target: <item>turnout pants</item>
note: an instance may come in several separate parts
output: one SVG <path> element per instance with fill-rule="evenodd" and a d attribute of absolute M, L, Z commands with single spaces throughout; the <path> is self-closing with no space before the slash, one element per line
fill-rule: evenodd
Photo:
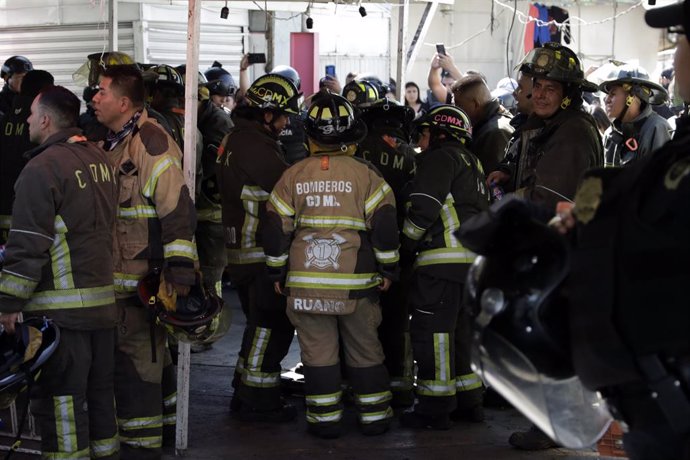
<path fill-rule="evenodd" d="M 483 401 L 483 387 L 481 378 L 471 370 L 472 317 L 468 308 L 461 304 L 457 319 L 455 334 L 455 373 L 457 408 L 461 410 L 471 409 L 477 406 L 481 406 Z"/>
<path fill-rule="evenodd" d="M 275 293 L 273 284 L 262 270 L 258 274 L 240 280 L 237 287 L 242 305 L 247 315 L 247 322 L 239 355 L 233 384 L 235 395 L 241 403 L 260 411 L 276 410 L 282 407 L 280 381 L 281 363 L 287 354 L 294 335 L 294 329 L 286 315 L 286 298 Z M 234 285 L 238 279 L 233 279 Z"/>
<path fill-rule="evenodd" d="M 174 447 L 176 435 L 176 413 L 177 391 L 177 376 L 176 367 L 173 362 L 170 348 L 166 345 L 164 353 L 164 364 L 161 383 L 162 399 L 163 447 Z"/>
<path fill-rule="evenodd" d="M 382 293 L 380 299 L 382 315 L 382 320 L 378 330 L 378 336 L 382 346 L 385 359 L 384 364 L 390 376 L 390 385 L 393 396 L 393 400 L 402 402 L 407 401 L 413 402 L 413 362 L 409 330 L 409 315 L 405 299 L 405 289 L 402 283 L 395 282 L 387 292 Z"/>
<path fill-rule="evenodd" d="M 414 275 L 409 298 L 411 315 L 410 332 L 414 359 L 417 363 L 417 391 L 418 403 L 415 407 L 415 411 L 422 415 L 435 416 L 448 414 L 456 408 L 455 340 L 455 330 L 461 298 L 462 284 L 433 277 L 417 271 Z"/>
<path fill-rule="evenodd" d="M 55 352 L 43 366 L 40 378 L 31 391 L 31 409 L 39 423 L 43 458 L 56 459 L 116 459 L 120 458 L 113 392 L 113 377 L 116 333 L 114 328 L 89 331 L 74 330 L 61 328 L 60 342 Z"/>
<path fill-rule="evenodd" d="M 119 318 L 115 373 L 115 396 L 117 408 L 117 419 L 120 435 L 122 458 L 132 460 L 161 458 L 162 453 L 163 405 L 162 375 L 166 362 L 165 353 L 166 330 L 155 324 L 151 330 L 148 311 L 141 306 L 137 298 L 133 297 L 126 299 L 117 299 Z"/>
<path fill-rule="evenodd" d="M 393 414 L 390 404 L 391 396 L 388 372 L 383 364 L 384 358 L 382 348 L 377 335 L 377 328 L 381 321 L 380 307 L 369 299 L 358 299 L 355 311 L 348 315 L 325 315 L 288 311 L 288 315 L 296 329 L 301 351 L 301 357 L 304 367 L 305 385 L 306 415 L 308 424 L 317 431 L 321 427 L 340 423 L 343 411 L 340 367 L 339 360 L 339 338 L 342 342 L 347 374 L 354 393 L 356 408 L 360 425 L 389 424 Z"/>

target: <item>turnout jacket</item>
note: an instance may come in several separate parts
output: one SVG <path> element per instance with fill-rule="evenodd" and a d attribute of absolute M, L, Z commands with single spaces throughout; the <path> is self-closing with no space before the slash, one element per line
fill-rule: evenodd
<path fill-rule="evenodd" d="M 195 281 L 194 264 L 196 257 L 196 248 L 192 240 L 196 224 L 195 210 L 180 167 L 182 155 L 176 143 L 144 109 L 133 130 L 107 154 L 119 181 L 119 197 L 114 238 L 114 270 L 115 288 L 119 298 L 135 295 L 138 281 L 154 268 L 162 268 L 166 281 L 193 286 Z"/>
<path fill-rule="evenodd" d="M 14 184 L 28 160 L 24 153 L 37 146 L 29 140 L 29 128 L 27 120 L 30 115 L 30 107 L 34 99 L 26 96 L 16 95 L 10 111 L 3 116 L 0 125 L 0 229 L 0 244 L 5 242 L 11 221 L 11 212 L 14 199 Z"/>
<path fill-rule="evenodd" d="M 636 160 L 650 154 L 661 147 L 671 139 L 671 128 L 668 122 L 652 110 L 652 106 L 648 104 L 644 110 L 635 119 L 628 123 L 622 123 L 616 119 L 604 134 L 604 147 L 605 153 L 604 166 L 609 167 L 614 166 L 627 165 Z"/>
<path fill-rule="evenodd" d="M 577 108 L 569 108 L 565 110 L 560 110 L 550 119 L 542 119 L 534 115 L 529 117 L 522 129 L 520 154 L 517 163 L 508 164 L 509 169 L 516 179 L 516 195 L 545 206 L 554 212 L 558 202 L 566 199 L 572 200 L 580 180 L 587 169 L 603 165 L 603 149 L 599 131 L 591 115 Z"/>
<path fill-rule="evenodd" d="M 19 312 L 50 317 L 61 327 L 85 330 L 101 329 L 115 326 L 115 303 L 112 272 L 112 230 L 115 218 L 117 191 L 116 177 L 103 150 L 85 139 L 78 128 L 71 128 L 55 134 L 29 153 L 32 158 L 16 181 L 16 195 L 11 228 L 6 246 L 6 258 L 0 278 L 0 313 Z"/>
<path fill-rule="evenodd" d="M 282 152 L 276 136 L 264 128 L 259 122 L 238 116 L 235 110 L 233 119 L 235 126 L 224 139 L 218 152 L 217 165 L 217 176 L 222 202 L 222 217 L 229 265 L 242 266 L 244 271 L 252 271 L 256 273 L 263 270 L 265 257 L 261 234 L 266 208 L 266 203 L 275 184 L 288 166 L 284 161 Z"/>
<path fill-rule="evenodd" d="M 346 154 L 340 150 L 320 152 L 305 159 L 288 169 L 279 180 L 270 196 L 267 206 L 267 220 L 264 228 L 266 261 L 272 280 L 284 280 L 291 297 L 321 300 L 325 306 L 329 299 L 351 299 L 377 295 L 377 288 L 381 281 L 381 276 L 394 279 L 399 258 L 398 249 L 399 244 L 394 195 L 390 187 L 371 165 L 349 155 L 355 151 L 352 145 Z"/>
<path fill-rule="evenodd" d="M 502 107 L 497 99 L 494 99 L 485 106 L 485 115 L 482 121 L 473 126 L 472 141 L 469 147 L 472 152 L 480 161 L 484 170 L 488 173 L 494 171 L 504 157 L 505 151 L 513 133 L 514 129 L 510 122 L 512 118 L 509 112 Z"/>
<path fill-rule="evenodd" d="M 463 247 L 455 234 L 463 222 L 472 216 L 488 208 L 489 196 L 481 163 L 462 143 L 454 140 L 442 140 L 417 156 L 417 173 L 411 184 L 407 212 L 403 227 L 402 248 L 405 256 L 411 257 L 416 255 L 415 269 L 436 277 L 456 282 L 463 282 L 468 266 L 475 259 L 476 255 Z"/>

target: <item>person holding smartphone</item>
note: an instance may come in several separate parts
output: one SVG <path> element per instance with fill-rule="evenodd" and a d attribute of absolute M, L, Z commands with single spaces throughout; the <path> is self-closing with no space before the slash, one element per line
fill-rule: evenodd
<path fill-rule="evenodd" d="M 428 76 L 428 85 L 434 100 L 439 103 L 451 104 L 453 100 L 453 96 L 450 87 L 457 80 L 463 77 L 463 73 L 455 66 L 452 56 L 446 53 L 444 45 L 438 43 L 437 51 L 432 60 Z"/>

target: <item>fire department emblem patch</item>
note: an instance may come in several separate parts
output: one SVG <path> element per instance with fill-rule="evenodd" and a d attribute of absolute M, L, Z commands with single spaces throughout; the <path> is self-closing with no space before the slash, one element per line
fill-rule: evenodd
<path fill-rule="evenodd" d="M 314 235 L 309 235 L 303 238 L 308 244 L 305 250 L 306 259 L 305 262 L 305 268 L 309 268 L 313 266 L 320 269 L 333 268 L 337 270 L 339 266 L 338 260 L 341 254 L 341 249 L 340 245 L 346 241 L 343 237 L 334 233 L 331 238 L 315 238 Z"/>

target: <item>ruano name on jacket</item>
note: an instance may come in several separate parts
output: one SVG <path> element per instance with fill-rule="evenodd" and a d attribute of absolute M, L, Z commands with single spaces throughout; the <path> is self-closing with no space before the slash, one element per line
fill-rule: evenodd
<path fill-rule="evenodd" d="M 346 304 L 343 300 L 329 299 L 298 298 L 297 298 L 294 298 L 292 307 L 294 311 L 315 312 L 337 314 L 344 313 L 346 308 Z"/>

